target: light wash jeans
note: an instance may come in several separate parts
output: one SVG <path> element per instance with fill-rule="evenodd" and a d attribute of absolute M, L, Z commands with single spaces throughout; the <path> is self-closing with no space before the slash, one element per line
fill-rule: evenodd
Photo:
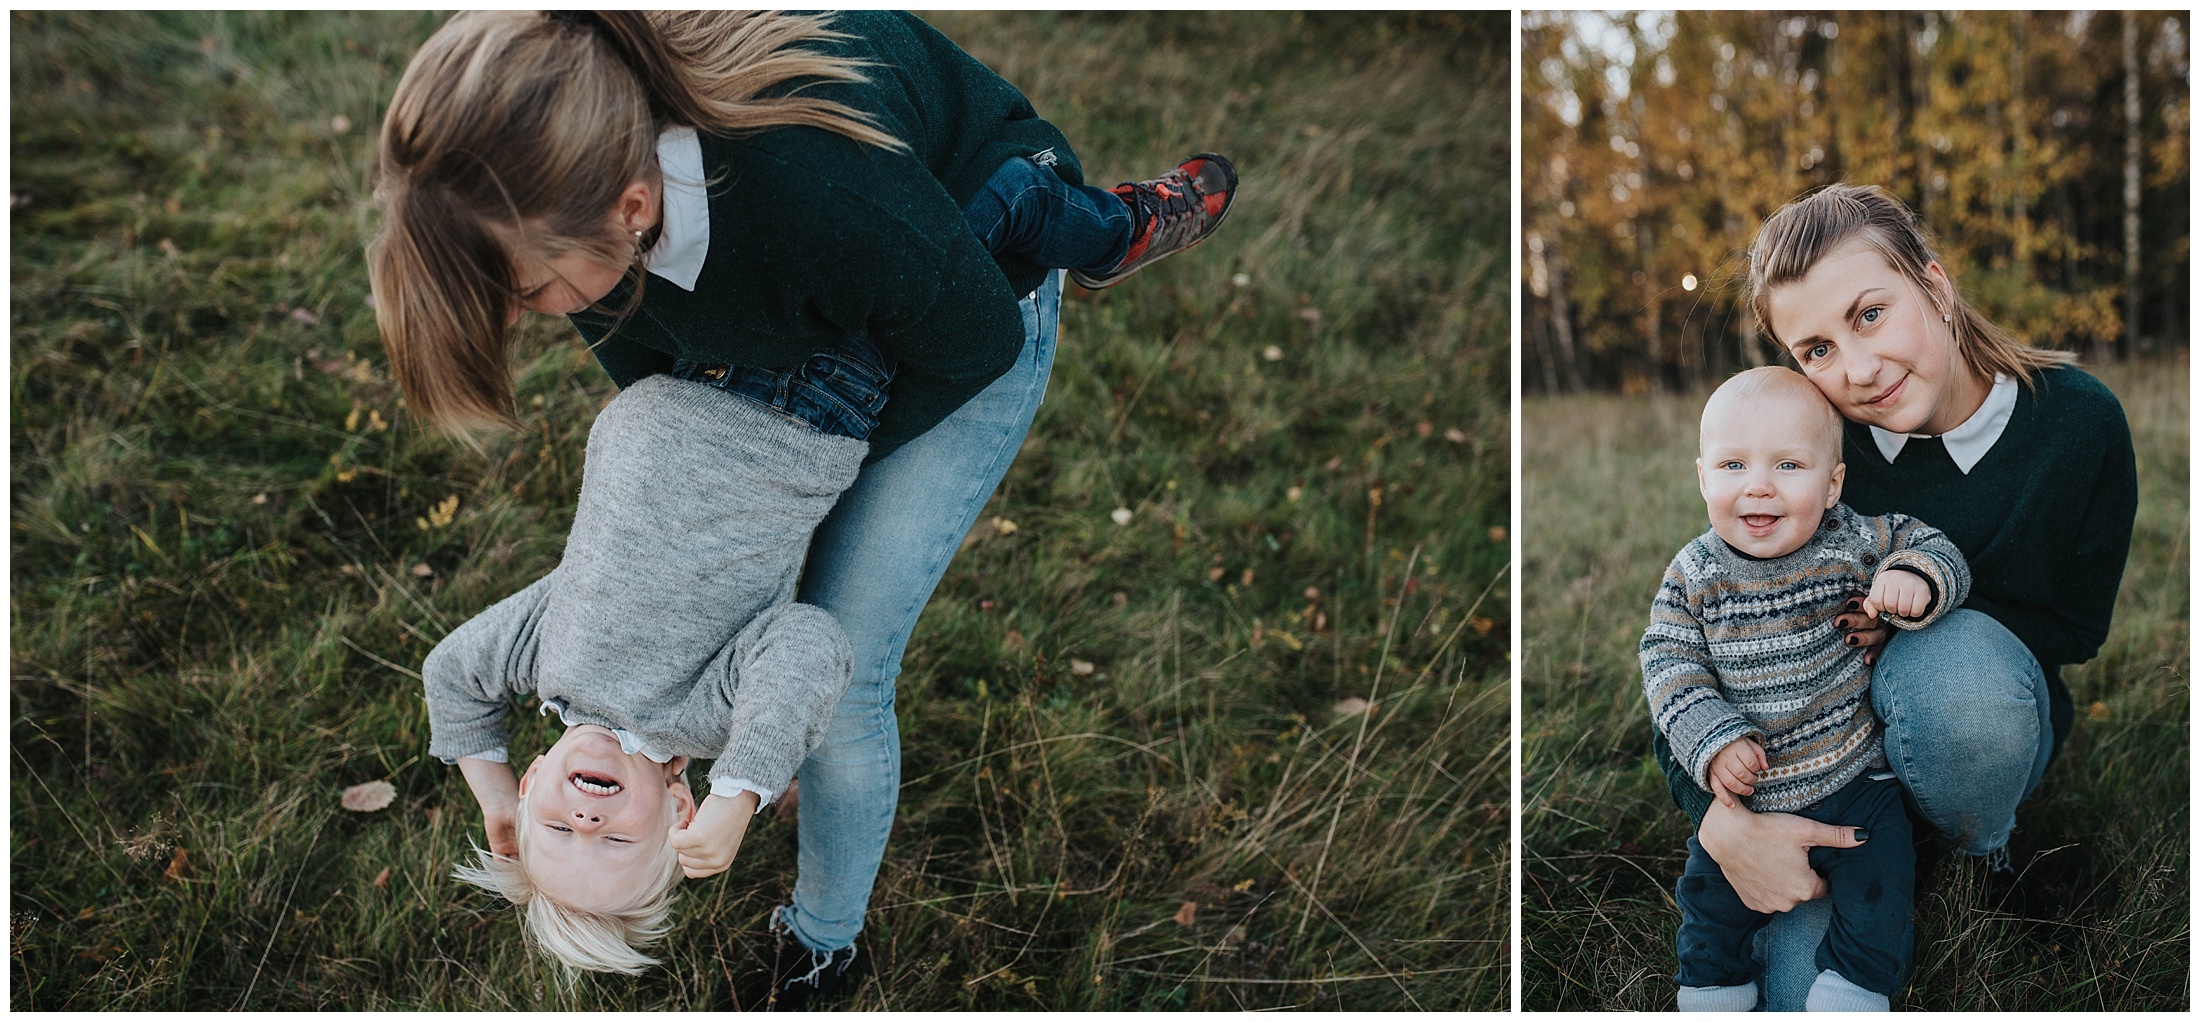
<path fill-rule="evenodd" d="M 1017 365 L 940 423 L 862 471 L 813 539 L 798 599 L 825 609 L 841 622 L 855 651 L 854 677 L 820 744 L 799 769 L 798 870 L 790 906 L 780 910 L 779 919 L 812 952 L 832 952 L 851 945 L 860 930 L 896 812 L 901 764 L 894 686 L 909 637 L 938 582 L 1019 450 L 1043 396 L 1053 363 L 1061 300 L 1061 273 L 1055 270 L 1035 292 L 1021 301 L 1027 340 Z"/>
<path fill-rule="evenodd" d="M 1998 622 L 1979 611 L 1959 609 L 1920 632 L 1896 631 L 1882 651 L 1871 680 L 1873 707 L 1886 729 L 1886 753 L 1892 769 L 1928 823 L 1969 854 L 1982 855 L 2004 848 L 2014 827 L 2016 806 L 2036 788 L 2054 748 L 2048 688 L 2039 664 L 2022 642 Z M 1764 964 L 1763 1007 L 1770 1011 L 1800 1011 L 1818 971 L 1814 953 L 1830 924 L 1830 903 L 1821 898 L 1776 916 L 1757 936 L 1758 957 Z"/>

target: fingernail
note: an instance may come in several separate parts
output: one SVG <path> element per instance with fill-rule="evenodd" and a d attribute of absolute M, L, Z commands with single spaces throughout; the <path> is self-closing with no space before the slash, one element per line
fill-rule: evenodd
<path fill-rule="evenodd" d="M 1852 635 L 1844 639 L 1845 644 L 1854 647 L 1857 643 L 1857 639 Z"/>
<path fill-rule="evenodd" d="M 1854 829 L 1854 838 L 1859 843 L 1864 843 L 1868 841 L 1870 834 L 1868 828 L 1863 828 L 1859 827 Z"/>
<path fill-rule="evenodd" d="M 1859 609 L 1860 605 L 1859 601 L 1855 599 L 1850 599 L 1846 604 L 1845 609 L 1852 611 Z"/>

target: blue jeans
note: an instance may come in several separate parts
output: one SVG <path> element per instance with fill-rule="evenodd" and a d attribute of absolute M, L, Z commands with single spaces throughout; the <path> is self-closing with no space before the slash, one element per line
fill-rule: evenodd
<path fill-rule="evenodd" d="M 1870 680 L 1874 708 L 1885 727 L 1889 762 L 1921 818 L 1969 854 L 1984 855 L 2004 847 L 2014 827 L 2016 806 L 2037 787 L 2054 747 L 2048 686 L 2037 660 L 2008 629 L 1981 612 L 1958 609 L 1925 630 L 1895 633 L 1884 648 Z M 1764 1004 L 1767 1010 L 1800 1010 L 1815 973 L 1815 950 L 1831 922 L 1828 906 L 1822 898 L 1779 915 L 1758 934 L 1757 952 L 1765 964 Z"/>
<path fill-rule="evenodd" d="M 1122 199 L 1102 189 L 1067 183 L 1048 167 L 1020 157 L 1007 160 L 963 208 L 967 224 L 990 253 L 1016 255 L 1040 266 L 1103 273 L 1119 265 L 1130 248 L 1132 225 L 1130 209 Z"/>
<path fill-rule="evenodd" d="M 867 339 L 853 338 L 810 357 L 797 367 L 780 370 L 721 364 L 705 364 L 678 358 L 668 375 L 703 383 L 750 400 L 778 414 L 826 434 L 867 440 L 876 426 L 895 369 Z"/>
<path fill-rule="evenodd" d="M 790 905 L 778 911 L 780 921 L 812 952 L 830 952 L 851 945 L 859 932 L 896 812 L 901 767 L 894 685 L 909 636 L 944 571 L 1011 464 L 1031 424 L 1051 373 L 1060 308 L 1061 273 L 1055 272 L 1021 304 L 1027 337 L 1017 365 L 935 427 L 864 469 L 813 538 L 798 599 L 828 610 L 845 628 L 856 655 L 853 682 L 835 711 L 822 742 L 800 768 L 801 806 L 798 821 L 798 872 Z"/>

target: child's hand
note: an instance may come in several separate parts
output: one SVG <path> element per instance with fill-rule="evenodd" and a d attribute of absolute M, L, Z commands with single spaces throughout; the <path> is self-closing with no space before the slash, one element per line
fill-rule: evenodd
<path fill-rule="evenodd" d="M 1752 795 L 1758 777 L 1766 767 L 1766 761 L 1760 744 L 1755 738 L 1745 737 L 1733 741 L 1715 755 L 1706 771 L 1712 792 L 1722 803 L 1733 808 L 1740 808 L 1737 796 Z"/>
<path fill-rule="evenodd" d="M 1933 588 L 1924 578 L 1909 570 L 1892 569 L 1880 571 L 1875 578 L 1870 592 L 1860 608 L 1861 612 L 1871 616 L 1890 615 L 1907 619 L 1921 618 L 1931 610 L 1933 599 Z"/>
<path fill-rule="evenodd" d="M 501 857 L 517 859 L 519 853 L 517 845 L 517 820 L 516 804 L 507 803 L 497 807 L 483 806 L 484 824 L 489 851 Z"/>
<path fill-rule="evenodd" d="M 686 878 L 697 879 L 715 875 L 727 869 L 735 858 L 746 830 L 757 809 L 758 795 L 744 791 L 731 798 L 715 795 L 706 798 L 686 827 L 675 826 L 668 834 L 668 843 L 674 848 Z"/>
<path fill-rule="evenodd" d="M 507 763 L 469 757 L 458 759 L 458 765 L 483 813 L 485 833 L 490 851 L 499 856 L 517 859 L 517 800 L 519 796 L 517 778 Z"/>

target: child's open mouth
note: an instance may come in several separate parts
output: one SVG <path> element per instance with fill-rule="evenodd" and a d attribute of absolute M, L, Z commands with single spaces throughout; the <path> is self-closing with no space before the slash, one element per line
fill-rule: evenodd
<path fill-rule="evenodd" d="M 612 795 L 621 790 L 621 785 L 615 779 L 583 771 L 572 774 L 568 779 L 576 789 L 588 794 L 602 796 Z"/>
<path fill-rule="evenodd" d="M 1758 514 L 1760 515 L 1746 515 L 1740 516 L 1740 520 L 1752 534 L 1761 534 L 1769 532 L 1779 520 L 1779 516 Z"/>

